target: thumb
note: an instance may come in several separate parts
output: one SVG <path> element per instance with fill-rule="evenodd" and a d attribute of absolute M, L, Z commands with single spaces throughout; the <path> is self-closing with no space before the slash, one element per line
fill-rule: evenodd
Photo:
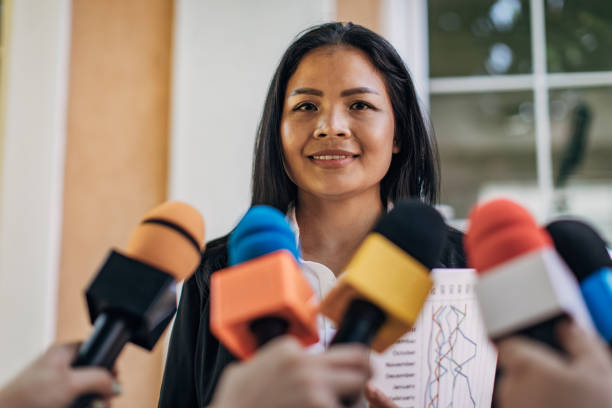
<path fill-rule="evenodd" d="M 535 367 L 541 370 L 553 371 L 563 371 L 567 364 L 559 353 L 542 343 L 527 338 L 519 337 L 515 337 L 504 340 L 498 344 L 498 364 L 502 369 L 515 372 L 532 369 Z"/>
<path fill-rule="evenodd" d="M 279 357 L 282 356 L 295 355 L 303 351 L 303 347 L 299 343 L 295 337 L 289 335 L 285 335 L 274 339 L 270 341 L 266 344 L 257 352 L 253 358 L 254 359 L 260 356 L 274 355 Z"/>
<path fill-rule="evenodd" d="M 370 408 L 399 408 L 398 405 L 393 402 L 393 400 L 386 395 L 372 384 L 370 381 L 366 386 L 364 390 L 364 394 L 369 404 Z"/>
<path fill-rule="evenodd" d="M 98 394 L 104 397 L 108 397 L 115 396 L 121 393 L 121 387 L 118 382 L 114 379 L 110 372 L 104 369 L 95 367 L 78 367 L 80 368 L 75 368 L 70 371 L 70 378 L 71 390 L 75 393 L 75 397 L 79 395 L 90 393 Z"/>
<path fill-rule="evenodd" d="M 576 322 L 561 322 L 557 327 L 557 334 L 562 345 L 572 358 L 576 359 L 583 358 L 591 358 L 599 361 L 603 361 L 610 358 L 608 352 L 601 339 L 594 334 L 587 332 L 575 323 Z"/>

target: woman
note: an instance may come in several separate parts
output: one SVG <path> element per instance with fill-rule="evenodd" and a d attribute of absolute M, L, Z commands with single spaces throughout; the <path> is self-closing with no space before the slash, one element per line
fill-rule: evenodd
<path fill-rule="evenodd" d="M 324 295 L 380 216 L 394 202 L 407 197 L 419 197 L 426 203 L 434 204 L 437 192 L 437 155 L 420 110 L 411 79 L 399 55 L 386 40 L 366 28 L 352 24 L 330 23 L 312 28 L 304 33 L 287 49 L 271 82 L 256 140 L 252 186 L 252 205 L 267 204 L 289 215 L 298 232 L 305 267 L 320 297 Z M 202 407 L 210 402 L 221 372 L 234 358 L 209 331 L 209 280 L 212 273 L 227 266 L 226 236 L 208 244 L 201 266 L 194 276 L 185 284 L 171 340 L 159 407 Z M 440 267 L 465 267 L 460 232 L 450 229 Z M 322 338 L 329 338 L 329 327 L 323 325 Z"/>

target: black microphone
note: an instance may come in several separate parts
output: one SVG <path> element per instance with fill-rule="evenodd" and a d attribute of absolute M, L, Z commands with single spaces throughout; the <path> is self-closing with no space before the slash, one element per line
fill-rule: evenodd
<path fill-rule="evenodd" d="M 612 261 L 605 242 L 595 229 L 588 224 L 576 219 L 566 219 L 552 222 L 545 227 L 549 233 L 559 254 L 579 281 L 581 292 L 594 323 L 601 336 L 612 346 Z"/>
<path fill-rule="evenodd" d="M 200 262 L 204 238 L 204 222 L 197 210 L 187 204 L 179 202 L 167 202 L 147 213 L 139 226 L 134 230 L 125 255 L 113 250 L 87 290 L 86 296 L 91 320 L 94 324 L 94 331 L 87 341 L 82 344 L 73 363 L 72 367 L 97 366 L 112 370 L 115 361 L 127 342 L 131 342 L 148 350 L 152 349 L 176 312 L 176 281 L 181 280 L 192 274 Z M 69 408 L 88 407 L 96 395 L 88 394 L 78 397 Z"/>
<path fill-rule="evenodd" d="M 416 320 L 433 284 L 429 274 L 438 262 L 447 236 L 447 227 L 438 211 L 416 199 L 398 203 L 389 213 L 383 215 L 352 258 L 339 281 L 322 302 L 320 308 L 322 313 L 334 321 L 340 327 L 331 344 L 355 342 L 370 346 L 378 352 L 382 352 L 396 341 L 412 327 Z"/>
<path fill-rule="evenodd" d="M 437 265 L 447 236 L 447 227 L 437 210 L 418 200 L 409 200 L 399 203 L 388 213 L 382 216 L 373 230 L 366 238 L 349 263 L 338 283 L 321 302 L 320 311 L 338 325 L 338 330 L 330 344 L 361 343 L 380 353 L 401 338 L 415 323 L 422 307 L 433 285 L 433 281 L 429 276 L 431 269 Z M 359 399 L 355 394 L 341 397 L 341 403 L 345 406 L 353 405 Z"/>

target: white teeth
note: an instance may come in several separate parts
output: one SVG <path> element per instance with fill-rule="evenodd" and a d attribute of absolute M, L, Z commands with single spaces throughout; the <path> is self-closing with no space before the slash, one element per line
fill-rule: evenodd
<path fill-rule="evenodd" d="M 312 157 L 316 160 L 338 160 L 347 158 L 351 158 L 353 156 L 341 155 L 322 155 L 318 156 L 316 155 Z"/>

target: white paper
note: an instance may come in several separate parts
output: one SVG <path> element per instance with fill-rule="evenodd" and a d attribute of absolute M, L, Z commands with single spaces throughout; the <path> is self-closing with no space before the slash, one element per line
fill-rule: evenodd
<path fill-rule="evenodd" d="M 372 362 L 374 369 L 373 384 L 393 400 L 400 408 L 456 408 L 491 407 L 496 361 L 496 352 L 486 335 L 473 287 L 476 281 L 476 275 L 473 269 L 433 269 L 432 276 L 435 284 L 412 330 L 382 354 L 372 353 Z"/>

